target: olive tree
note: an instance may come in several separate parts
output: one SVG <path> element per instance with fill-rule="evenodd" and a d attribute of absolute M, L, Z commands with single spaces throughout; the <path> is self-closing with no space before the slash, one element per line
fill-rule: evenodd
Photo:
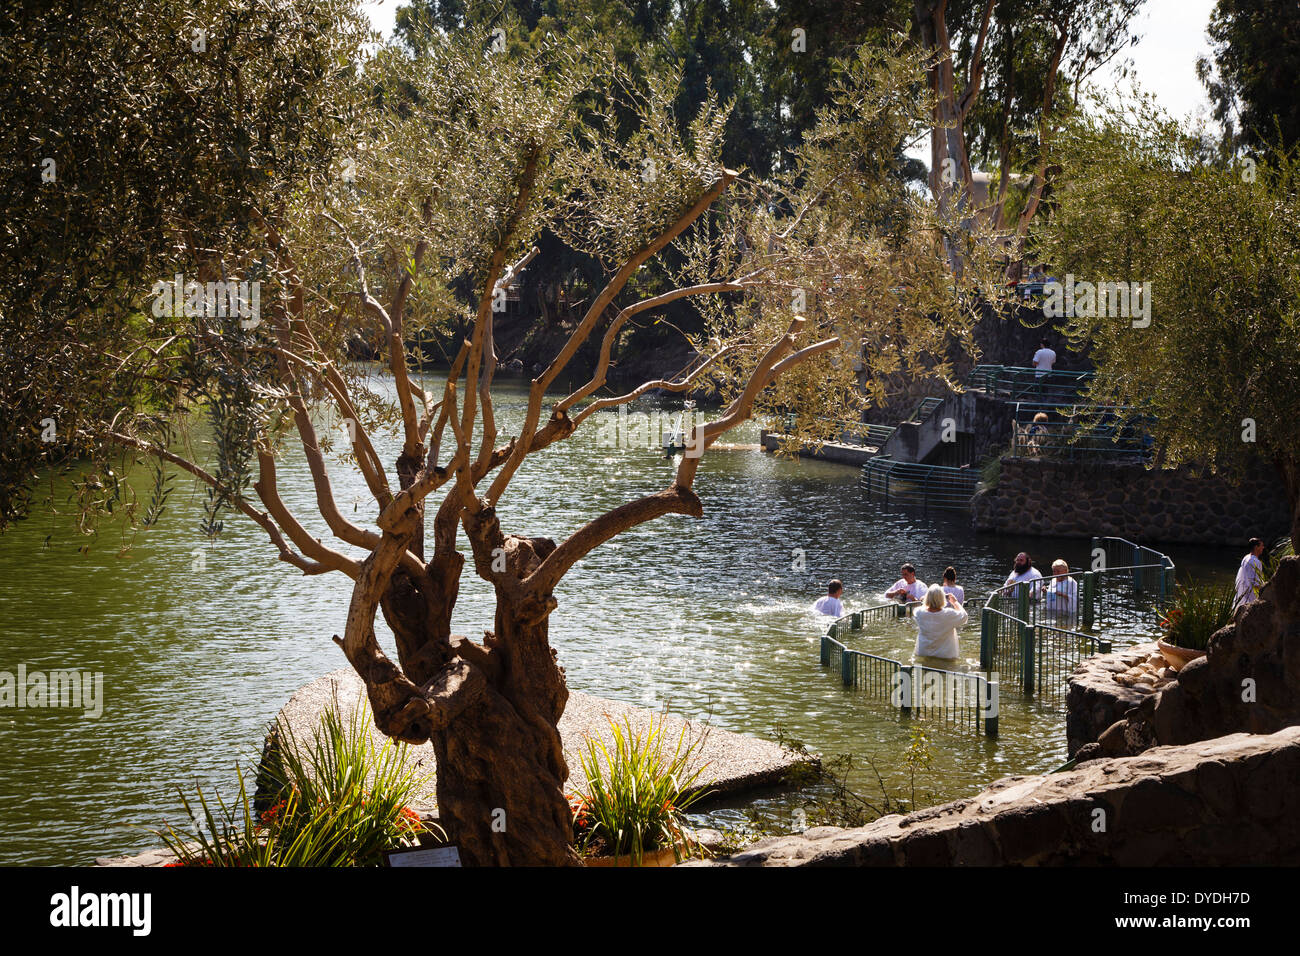
<path fill-rule="evenodd" d="M 891 374 L 912 369 L 945 374 L 952 339 L 968 344 L 980 296 L 992 285 L 984 244 L 910 189 L 894 157 L 929 112 L 917 64 L 897 47 L 862 51 L 842 65 L 828 103 L 785 174 L 765 182 L 724 166 L 719 155 L 727 108 L 711 99 L 684 124 L 673 113 L 677 76 L 652 73 L 643 81 L 601 48 L 557 36 L 525 48 L 485 29 L 432 35 L 418 60 L 394 47 L 376 50 L 358 74 L 337 77 L 349 120 L 330 172 L 313 173 L 293 195 L 247 208 L 257 241 L 221 254 L 222 274 L 259 277 L 259 315 L 213 315 L 198 284 L 186 285 L 183 309 L 151 307 L 150 346 L 132 355 L 131 370 L 162 382 L 166 408 L 121 408 L 110 420 L 84 423 L 85 434 L 187 471 L 211 488 L 207 531 L 219 530 L 216 514 L 231 508 L 262 527 L 282 560 L 308 575 L 343 573 L 355 583 L 337 643 L 365 683 L 378 728 L 393 738 L 435 747 L 439 816 L 470 865 L 577 863 L 563 787 L 568 774 L 557 728 L 568 690 L 547 630 L 566 572 L 594 550 L 627 530 L 665 515 L 702 515 L 694 483 L 710 446 L 754 415 L 797 406 L 803 439 L 827 436 L 822 416 L 843 416 Z M 511 481 L 600 412 L 654 392 L 715 391 L 722 408 L 693 427 L 670 484 L 600 514 L 558 541 L 541 528 L 509 528 Z M 493 409 L 494 319 L 506 287 L 530 266 L 544 231 L 602 262 L 606 282 L 530 386 L 522 426 L 502 435 Z M 604 384 L 629 328 L 670 302 L 695 302 L 705 317 L 691 366 L 615 395 Z M 462 333 L 443 386 L 427 391 L 417 383 L 408 344 L 416 331 L 436 321 Z M 293 443 L 306 457 L 315 493 L 316 518 L 290 513 L 277 486 L 276 460 Z M 483 609 L 480 640 L 450 632 L 463 573 L 491 583 L 496 606 Z M 162 416 L 175 436 L 199 413 L 216 429 L 213 463 L 159 438 L 153 425 Z M 373 500 L 363 518 L 343 513 L 330 474 L 340 466 L 358 469 Z M 358 338 L 374 345 L 396 396 L 388 402 L 367 385 L 368 368 L 352 359 Z M 583 344 L 599 341 L 598 360 L 568 391 L 558 389 Z M 320 424 L 326 412 L 345 421 L 348 439 L 338 455 Z M 654 268 L 672 279 L 652 296 L 636 295 L 638 272 Z M 374 439 L 388 431 L 401 443 L 395 462 L 382 461 Z M 396 660 L 380 647 L 375 624 L 381 614 L 395 637 Z M 968 267 L 955 277 L 944 248 L 962 242 Z M 176 231 L 178 246 L 197 257 L 205 238 Z"/>

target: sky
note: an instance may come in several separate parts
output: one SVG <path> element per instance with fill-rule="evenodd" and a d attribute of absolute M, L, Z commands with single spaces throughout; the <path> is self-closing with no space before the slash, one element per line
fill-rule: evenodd
<path fill-rule="evenodd" d="M 1125 56 L 1133 62 L 1135 80 L 1144 89 L 1154 94 L 1161 106 L 1174 117 L 1181 119 L 1209 118 L 1209 101 L 1195 73 L 1197 56 L 1209 52 L 1210 47 L 1206 29 L 1215 0 L 1148 0 L 1134 22 L 1141 39 L 1137 45 L 1126 51 Z M 374 0 L 363 5 L 375 28 L 386 36 L 392 32 L 396 10 L 405 0 Z M 1103 88 L 1117 86 L 1114 63 L 1099 73 L 1097 80 Z M 921 151 L 912 151 L 928 161 L 928 147 Z"/>

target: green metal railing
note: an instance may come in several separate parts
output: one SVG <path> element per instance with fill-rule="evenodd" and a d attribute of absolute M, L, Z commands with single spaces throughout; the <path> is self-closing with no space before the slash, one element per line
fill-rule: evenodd
<path fill-rule="evenodd" d="M 895 426 L 881 425 L 858 421 L 851 421 L 832 418 L 819 418 L 818 421 L 830 423 L 840 429 L 837 440 L 843 444 L 880 448 L 896 430 Z M 795 428 L 796 416 L 788 413 L 782 421 L 783 428 L 790 432 Z"/>
<path fill-rule="evenodd" d="M 1012 431 L 1011 455 L 1019 457 L 1039 457 L 1068 462 L 1091 461 L 1131 462 L 1145 464 L 1151 460 L 1154 450 L 1154 443 L 1150 435 L 1137 429 L 1115 423 L 1049 421 L 1014 425 Z"/>
<path fill-rule="evenodd" d="M 852 620 L 865 612 L 856 612 L 831 624 L 821 640 L 820 659 L 822 666 L 839 671 L 843 685 L 865 691 L 873 700 L 890 705 L 902 715 L 925 719 L 946 729 L 976 732 L 995 738 L 998 732 L 999 683 L 996 677 L 976 672 L 955 671 L 908 663 L 850 648 L 839 640 L 839 636 L 862 629 L 861 617 L 856 627 Z M 884 619 L 898 616 L 897 611 L 902 605 L 888 605 L 865 610 L 890 612 Z"/>
<path fill-rule="evenodd" d="M 1078 399 L 1084 389 L 1094 376 L 1092 372 L 1068 371 L 1049 371 L 1041 374 L 1036 368 L 980 364 L 974 367 L 966 382 L 970 388 L 983 390 L 989 395 L 1011 399 L 1049 403 L 1073 403 Z"/>
<path fill-rule="evenodd" d="M 887 456 L 877 456 L 863 465 L 861 482 L 870 500 L 887 505 L 901 503 L 920 506 L 924 510 L 961 510 L 967 508 L 980 480 L 978 470 L 899 461 Z"/>
<path fill-rule="evenodd" d="M 927 420 L 934 411 L 943 403 L 943 399 L 935 397 L 927 397 L 920 400 L 907 414 L 901 421 L 919 424 Z"/>
<path fill-rule="evenodd" d="M 1012 675 L 1024 696 L 1063 694 L 1066 678 L 1088 655 L 1110 652 L 1117 641 L 1131 644 L 1155 636 L 1157 610 L 1172 596 L 1175 572 L 1173 561 L 1162 553 L 1118 537 L 1092 538 L 1093 569 L 993 589 L 981 613 L 980 661 L 982 669 Z"/>

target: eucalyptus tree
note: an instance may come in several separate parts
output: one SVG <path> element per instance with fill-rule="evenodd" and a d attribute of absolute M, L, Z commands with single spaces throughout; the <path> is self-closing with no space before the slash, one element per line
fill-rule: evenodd
<path fill-rule="evenodd" d="M 1061 274 L 1095 286 L 1103 282 L 1147 282 L 1149 311 L 1134 317 L 1098 293 L 1095 301 L 1077 299 L 1068 334 L 1091 342 L 1099 373 L 1091 392 L 1101 403 L 1132 407 L 1135 414 L 1150 415 L 1164 464 L 1193 463 L 1237 474 L 1257 456 L 1274 465 L 1292 508 L 1293 540 L 1300 534 L 1300 418 L 1296 415 L 1293 385 L 1300 377 L 1300 167 L 1295 153 L 1279 153 L 1267 162 L 1222 160 L 1197 134 L 1160 113 L 1148 100 L 1108 103 L 1076 118 L 1061 136 L 1060 206 L 1031 236 L 1037 250 Z M 1130 297 L 1114 294 L 1122 306 Z"/>
<path fill-rule="evenodd" d="M 1300 5 L 1271 3 L 1266 0 L 1218 0 L 1211 15 L 1207 32 L 1213 44 L 1212 56 L 1198 57 L 1197 72 L 1212 101 L 1214 118 L 1224 127 L 1224 144 L 1234 153 L 1241 148 L 1260 150 L 1277 145 L 1290 149 L 1300 143 L 1300 110 L 1295 93 L 1296 76 L 1300 69 Z"/>
<path fill-rule="evenodd" d="M 897 47 L 860 51 L 842 64 L 825 106 L 784 173 L 764 180 L 727 167 L 720 156 L 727 109 L 711 98 L 684 123 L 674 113 L 678 75 L 631 70 L 601 47 L 558 37 L 529 45 L 507 44 L 485 29 L 430 33 L 418 59 L 395 47 L 378 48 L 358 72 L 336 71 L 332 99 L 347 128 L 331 140 L 331 171 L 312 171 L 293 192 L 245 206 L 253 242 L 223 245 L 216 274 L 258 283 L 259 310 L 214 311 L 204 282 L 155 283 L 146 340 L 124 372 L 156 383 L 152 404 L 79 424 L 86 442 L 109 443 L 185 471 L 210 487 L 209 533 L 227 508 L 259 524 L 282 561 L 309 575 L 343 573 L 355 583 L 337 643 L 365 684 L 378 728 L 396 739 L 434 744 L 440 817 L 470 864 L 575 864 L 558 724 L 568 693 L 547 629 L 565 573 L 594 549 L 646 521 L 704 511 L 693 485 L 708 448 L 749 418 L 795 406 L 802 438 L 828 437 L 821 416 L 849 414 L 892 373 L 913 370 L 951 375 L 946 359 L 954 339 L 969 348 L 978 297 L 991 291 L 985 247 L 909 189 L 894 157 L 929 111 L 914 60 Z M 656 390 L 679 392 L 715 389 L 724 409 L 693 427 L 670 484 L 597 515 L 557 542 L 542 528 L 507 528 L 511 481 L 597 414 Z M 544 231 L 602 263 L 605 284 L 530 386 L 524 419 L 516 434 L 502 435 L 493 407 L 494 321 L 506 287 L 528 268 Z M 692 365 L 616 395 L 605 387 L 630 328 L 672 302 L 693 302 L 703 315 Z M 411 373 L 410 335 L 427 324 L 458 322 L 465 329 L 443 387 L 425 391 Z M 315 494 L 315 520 L 290 512 L 280 492 L 275 462 L 293 444 L 306 457 Z M 462 575 L 471 571 L 494 588 L 481 641 L 450 632 Z M 339 508 L 331 475 L 340 466 L 358 470 L 372 499 L 362 519 Z M 369 368 L 350 358 L 358 335 L 372 341 L 393 381 L 391 402 L 368 387 Z M 171 440 L 202 414 L 216 430 L 213 461 Z M 170 225 L 181 261 L 212 262 L 209 242 L 178 219 Z M 599 341 L 596 368 L 568 390 L 557 390 L 580 347 Z M 674 280 L 651 295 L 638 295 L 637 273 L 656 264 Z M 944 241 L 964 243 L 969 267 L 956 277 L 948 267 Z M 327 413 L 347 423 L 340 455 L 321 423 Z M 375 635 L 380 613 L 395 635 L 396 661 L 383 651 Z M 375 448 L 385 431 L 401 443 L 391 470 Z"/>

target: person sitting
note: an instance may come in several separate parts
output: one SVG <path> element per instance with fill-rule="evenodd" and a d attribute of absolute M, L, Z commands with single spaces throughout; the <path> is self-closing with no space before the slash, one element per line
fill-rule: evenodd
<path fill-rule="evenodd" d="M 960 586 L 956 584 L 956 573 L 954 567 L 950 566 L 945 569 L 943 576 L 943 583 L 941 586 L 945 594 L 955 596 L 959 604 L 964 604 L 964 589 Z"/>
<path fill-rule="evenodd" d="M 901 603 L 918 602 L 923 599 L 927 591 L 927 584 L 917 579 L 914 566 L 910 563 L 905 563 L 900 567 L 902 577 L 885 594 L 886 600 L 896 600 Z"/>
<path fill-rule="evenodd" d="M 917 611 L 915 618 L 918 633 L 914 653 L 917 658 L 936 658 L 950 661 L 959 658 L 960 650 L 957 629 L 965 625 L 970 617 L 955 596 L 944 592 L 942 586 L 935 584 L 927 590 L 924 601 L 924 608 Z"/>
<path fill-rule="evenodd" d="M 1052 576 L 1044 581 L 1041 591 L 1044 608 L 1055 613 L 1065 615 L 1073 614 L 1077 607 L 1078 591 L 1078 583 L 1069 574 L 1069 566 L 1065 560 L 1058 558 L 1051 564 Z"/>
<path fill-rule="evenodd" d="M 1029 454 L 1035 456 L 1040 455 L 1047 436 L 1047 429 L 1048 415 L 1044 411 L 1035 414 L 1031 424 L 1024 431 L 1024 443 Z"/>
<path fill-rule="evenodd" d="M 1236 596 L 1233 606 L 1239 606 L 1252 603 L 1258 600 L 1258 589 L 1262 585 L 1264 571 L 1261 557 L 1264 550 L 1264 545 L 1261 539 L 1252 537 L 1248 545 L 1249 551 L 1242 559 L 1235 581 Z"/>
<path fill-rule="evenodd" d="M 828 593 L 817 601 L 814 605 L 814 611 L 839 618 L 844 616 L 844 610 L 841 598 L 843 588 L 841 583 L 838 579 L 828 582 Z"/>

